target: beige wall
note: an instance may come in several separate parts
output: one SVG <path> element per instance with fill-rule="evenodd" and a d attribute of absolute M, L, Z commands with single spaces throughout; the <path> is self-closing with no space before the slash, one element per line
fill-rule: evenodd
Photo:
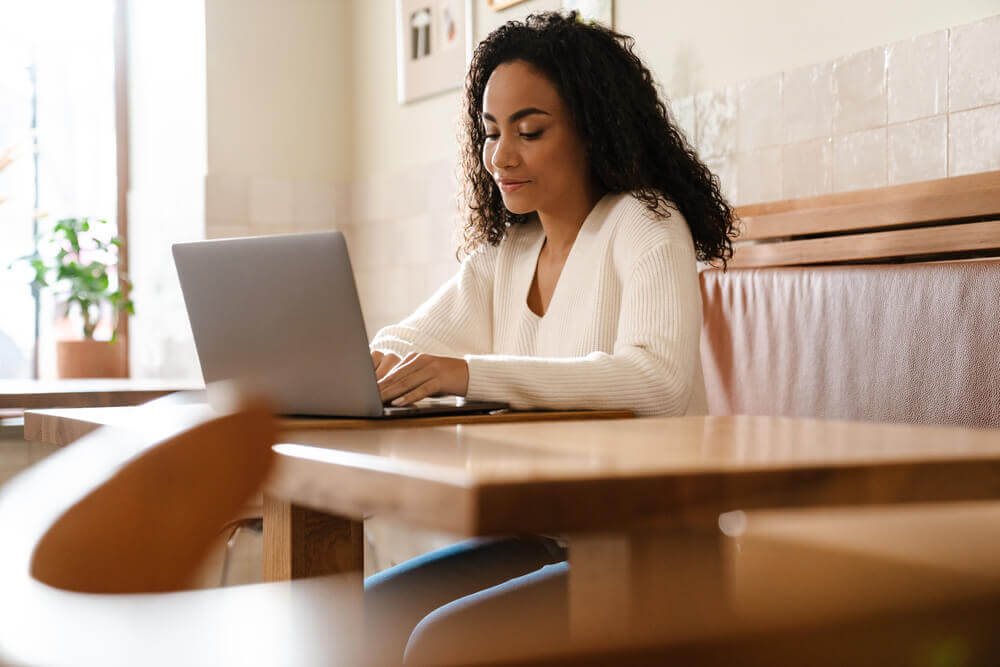
<path fill-rule="evenodd" d="M 347 0 L 205 0 L 207 93 L 208 172 L 294 179 L 337 179 L 350 177 L 352 168 L 350 106 L 353 70 L 349 65 L 352 3 Z"/>

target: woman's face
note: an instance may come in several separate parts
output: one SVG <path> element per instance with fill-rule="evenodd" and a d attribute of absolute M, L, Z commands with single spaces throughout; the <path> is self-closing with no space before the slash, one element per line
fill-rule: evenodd
<path fill-rule="evenodd" d="M 589 169 L 585 146 L 577 134 L 568 109 L 555 87 L 545 76 L 523 61 L 512 61 L 499 65 L 491 75 L 484 90 L 482 119 L 486 136 L 483 148 L 483 162 L 500 189 L 506 208 L 516 214 L 557 211 L 567 203 L 585 195 L 588 190 Z"/>

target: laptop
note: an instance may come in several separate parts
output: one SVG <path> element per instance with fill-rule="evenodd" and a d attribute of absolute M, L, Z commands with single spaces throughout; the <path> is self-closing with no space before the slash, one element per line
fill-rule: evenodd
<path fill-rule="evenodd" d="M 281 415 L 380 418 L 491 412 L 508 408 L 504 403 L 466 401 L 458 396 L 423 400 L 411 406 L 385 407 L 380 399 L 362 313 L 344 237 L 339 231 L 228 239 L 173 244 L 172 251 L 205 383 L 234 379 L 271 400 Z"/>

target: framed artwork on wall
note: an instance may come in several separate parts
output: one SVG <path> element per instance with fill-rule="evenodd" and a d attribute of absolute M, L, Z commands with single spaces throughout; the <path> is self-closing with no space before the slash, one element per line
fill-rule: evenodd
<path fill-rule="evenodd" d="M 473 48 L 472 0 L 396 0 L 397 44 L 397 90 L 399 103 L 404 104 L 462 86 Z"/>
<path fill-rule="evenodd" d="M 613 28 L 613 0 L 562 0 L 562 6 L 563 10 L 568 11 L 576 10 L 585 21 L 595 21 L 609 28 Z"/>
<path fill-rule="evenodd" d="M 487 3 L 490 8 L 496 11 L 498 11 L 526 1 L 528 0 L 487 0 Z"/>

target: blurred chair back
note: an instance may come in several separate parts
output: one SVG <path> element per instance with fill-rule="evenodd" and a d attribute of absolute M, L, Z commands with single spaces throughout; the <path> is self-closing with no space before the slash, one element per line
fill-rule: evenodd
<path fill-rule="evenodd" d="M 182 590 L 224 525 L 259 488 L 272 466 L 276 424 L 266 406 L 233 400 L 221 414 L 206 406 L 193 406 L 168 424 L 162 411 L 149 410 L 160 436 L 146 437 L 105 427 L 84 437 L 23 472 L 0 490 L 0 663 L 51 665 L 58 664 L 300 664 L 331 661 L 332 649 L 351 660 L 351 637 L 359 634 L 358 615 L 349 611 L 360 603 L 361 580 L 339 577 L 285 585 L 262 585 L 169 594 L 145 594 Z M 126 593 L 130 595 L 96 595 L 92 593 Z"/>

